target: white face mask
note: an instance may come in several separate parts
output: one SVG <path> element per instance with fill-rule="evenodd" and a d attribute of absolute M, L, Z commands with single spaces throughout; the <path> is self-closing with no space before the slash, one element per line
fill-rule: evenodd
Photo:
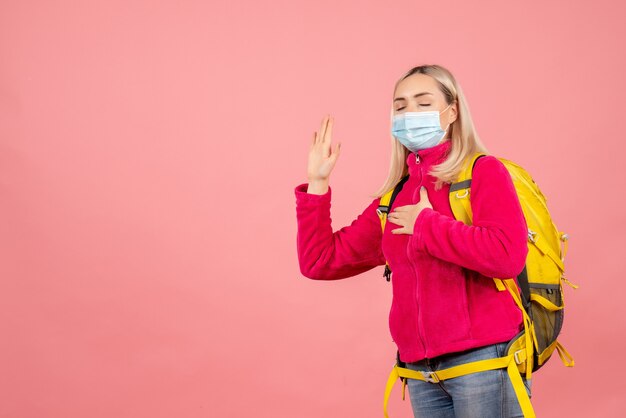
<path fill-rule="evenodd" d="M 449 123 L 445 130 L 441 129 L 440 114 L 446 111 L 451 104 L 449 104 L 443 111 L 409 112 L 405 112 L 394 116 L 392 126 L 392 134 L 407 148 L 412 152 L 416 152 L 419 150 L 429 148 L 436 145 L 443 139 L 450 124 Z"/>

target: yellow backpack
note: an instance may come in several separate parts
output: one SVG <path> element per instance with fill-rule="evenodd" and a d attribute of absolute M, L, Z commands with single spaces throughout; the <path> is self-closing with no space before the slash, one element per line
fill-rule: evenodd
<path fill-rule="evenodd" d="M 563 321 L 564 304 L 562 283 L 578 288 L 564 276 L 564 261 L 567 250 L 568 234 L 558 230 L 549 213 L 545 197 L 527 171 L 511 161 L 499 157 L 511 175 L 528 227 L 528 253 L 524 270 L 517 276 L 520 292 L 513 278 L 494 278 L 494 285 L 501 291 L 509 291 L 523 315 L 524 329 L 508 344 L 507 356 L 470 363 L 430 373 L 422 373 L 405 368 L 397 353 L 396 362 L 387 382 L 384 401 L 384 415 L 388 418 L 387 409 L 388 399 L 396 379 L 401 378 L 403 401 L 407 377 L 433 383 L 475 372 L 506 367 L 525 418 L 536 417 L 520 375 L 525 374 L 527 379 L 531 378 L 532 372 L 543 366 L 556 349 L 565 366 L 574 367 L 574 360 L 557 340 Z M 450 185 L 449 199 L 454 217 L 468 225 L 472 224 L 472 214 L 470 198 L 472 170 L 477 159 L 486 154 L 477 152 L 469 159 L 455 182 Z M 408 178 L 408 174 L 391 190 L 382 197 L 377 212 L 380 218 L 383 231 L 388 213 L 395 197 Z M 391 270 L 386 262 L 384 276 L 389 281 L 391 277 Z"/>

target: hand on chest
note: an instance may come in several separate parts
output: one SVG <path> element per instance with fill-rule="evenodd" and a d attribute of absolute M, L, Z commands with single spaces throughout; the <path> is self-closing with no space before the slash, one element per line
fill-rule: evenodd
<path fill-rule="evenodd" d="M 394 201 L 386 223 L 382 241 L 383 252 L 393 271 L 402 271 L 403 266 L 409 266 L 410 240 L 413 235 L 413 231 L 416 226 L 416 220 L 422 207 L 430 207 L 435 211 L 448 216 L 453 217 L 448 198 L 449 185 L 445 185 L 439 190 L 434 190 L 434 179 L 430 176 L 423 176 L 424 181 L 418 177 L 412 175 L 406 182 Z M 426 191 L 419 192 L 422 186 L 426 187 Z"/>
<path fill-rule="evenodd" d="M 449 201 L 449 184 L 444 184 L 441 189 L 435 190 L 434 182 L 435 178 L 429 175 L 424 175 L 421 179 L 417 179 L 413 182 L 411 181 L 412 175 L 405 185 L 408 199 L 406 203 L 402 203 L 402 205 L 419 204 L 423 198 L 429 202 L 431 207 L 436 211 L 451 217 L 453 216 Z M 425 192 L 419 191 L 422 187 L 426 188 Z M 405 190 L 403 190 L 398 194 L 400 195 Z"/>

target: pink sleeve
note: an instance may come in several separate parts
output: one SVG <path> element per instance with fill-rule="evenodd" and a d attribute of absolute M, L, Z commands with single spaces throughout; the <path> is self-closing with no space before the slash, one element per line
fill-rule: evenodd
<path fill-rule="evenodd" d="M 523 270 L 528 250 L 527 245 L 527 226 L 520 203 L 510 175 L 503 163 L 495 157 L 488 155 L 479 159 L 474 168 L 471 189 L 471 205 L 474 224 L 469 226 L 460 221 L 449 217 L 429 208 L 422 210 L 416 219 L 413 233 L 409 240 L 409 244 L 413 250 L 425 251 L 433 256 L 475 271 L 492 278 L 514 278 Z"/>
<path fill-rule="evenodd" d="M 297 224 L 297 250 L 301 274 L 311 279 L 322 280 L 333 280 L 351 277 L 380 265 L 385 265 L 385 259 L 381 248 L 382 232 L 380 221 L 376 212 L 380 199 L 374 199 L 365 209 L 349 226 L 345 226 L 338 231 L 332 232 L 330 211 L 331 201 L 331 188 L 323 195 L 307 193 L 308 183 L 298 185 L 295 189 Z"/>

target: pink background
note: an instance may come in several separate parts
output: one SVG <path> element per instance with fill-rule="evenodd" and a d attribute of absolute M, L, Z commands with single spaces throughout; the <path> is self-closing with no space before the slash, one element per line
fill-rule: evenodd
<path fill-rule="evenodd" d="M 297 259 L 294 186 L 305 181 L 310 137 L 328 111 L 336 117 L 334 140 L 342 142 L 342 154 L 331 177 L 333 228 L 348 225 L 365 207 L 387 174 L 389 150 L 388 112 L 394 82 L 414 64 L 441 63 L 455 74 L 466 94 L 479 133 L 492 153 L 518 162 L 529 171 L 546 195 L 557 226 L 571 235 L 566 274 L 580 289 L 566 289 L 567 312 L 562 341 L 576 359 L 576 368 L 564 369 L 557 356 L 534 377 L 533 400 L 539 417 L 624 417 L 625 267 L 623 179 L 625 64 L 622 46 L 626 38 L 624 5 L 618 1 L 431 2 L 293 1 L 258 2 L 148 1 L 18 1 L 0 4 L 0 417 L 381 417 L 384 385 L 396 354 L 386 324 L 391 295 L 381 267 L 345 281 L 315 282 L 300 275 Z M 392 418 L 412 417 L 409 400 L 403 401 L 397 384 L 389 406 Z"/>

